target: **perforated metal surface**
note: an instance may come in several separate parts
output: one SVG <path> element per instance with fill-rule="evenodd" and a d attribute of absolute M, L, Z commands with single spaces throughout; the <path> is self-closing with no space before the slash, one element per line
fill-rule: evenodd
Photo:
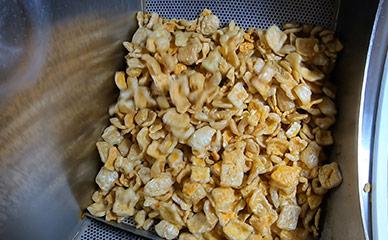
<path fill-rule="evenodd" d="M 73 240 L 138 240 L 147 239 L 142 237 L 134 235 L 129 232 L 114 227 L 103 223 L 96 220 L 87 218 L 83 222 L 81 230 L 78 235 Z"/>
<path fill-rule="evenodd" d="M 145 3 L 145 10 L 149 12 L 157 12 L 162 16 L 168 18 L 183 18 L 191 20 L 196 18 L 201 11 L 205 8 L 209 8 L 219 17 L 222 24 L 226 24 L 233 19 L 240 26 L 247 28 L 253 27 L 258 28 L 267 28 L 273 24 L 280 25 L 293 21 L 303 23 L 323 26 L 327 28 L 334 29 L 335 27 L 337 11 L 337 0 L 236 0 L 189 0 L 185 1 L 169 0 L 147 0 Z"/>
<path fill-rule="evenodd" d="M 267 28 L 273 24 L 280 25 L 285 23 L 294 21 L 296 22 L 322 26 L 331 29 L 335 30 L 338 7 L 338 0 L 237 0 L 163 0 L 144 0 L 144 10 L 148 12 L 158 12 L 162 17 L 179 19 L 183 18 L 191 20 L 197 18 L 199 13 L 205 8 L 211 9 L 220 19 L 223 25 L 233 20 L 240 26 L 247 28 Z M 123 240 L 132 239 L 134 240 L 147 239 L 142 237 L 137 236 L 125 231 L 103 223 L 93 219 L 86 219 L 82 229 L 75 239 L 78 240 L 92 240 L 96 239 L 119 240 Z M 122 222 L 128 226 L 135 226 L 133 219 L 129 219 Z M 149 231 L 155 234 L 154 228 Z M 131 229 L 126 230 L 131 231 Z"/>
<path fill-rule="evenodd" d="M 89 213 L 85 213 L 86 217 L 81 225 L 80 229 L 74 238 L 74 240 L 79 240 L 106 239 L 111 240 L 132 239 L 136 240 L 145 239 L 162 240 L 156 233 L 153 225 L 147 232 L 141 229 L 136 228 L 136 223 L 132 217 L 125 219 L 120 223 L 112 221 L 109 222 L 105 221 L 105 218 L 101 218 L 95 217 Z"/>

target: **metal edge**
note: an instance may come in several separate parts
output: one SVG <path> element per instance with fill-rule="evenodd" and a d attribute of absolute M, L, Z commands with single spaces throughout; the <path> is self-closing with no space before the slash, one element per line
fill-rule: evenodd
<path fill-rule="evenodd" d="M 77 227 L 75 233 L 70 235 L 70 238 L 68 239 L 75 240 L 81 239 L 82 233 L 90 226 L 91 222 L 91 220 L 87 218 L 83 218 L 82 220 Z"/>
<path fill-rule="evenodd" d="M 335 2 L 335 6 L 336 12 L 334 14 L 334 19 L 333 30 L 336 31 L 338 24 L 338 20 L 340 12 L 341 4 L 341 0 L 336 0 Z"/>
<path fill-rule="evenodd" d="M 372 226 L 372 235 L 374 240 L 382 240 L 386 236 L 388 236 L 388 230 L 385 225 L 388 221 L 388 182 L 387 178 L 388 172 L 387 164 L 388 148 L 386 148 L 386 142 L 388 135 L 388 62 L 388 51 L 386 51 L 386 58 L 384 66 L 384 70 L 379 97 L 379 103 L 377 117 L 375 138 L 376 140 L 373 150 L 372 175 L 372 187 L 371 198 L 373 199 L 371 208 L 372 208 L 371 216 Z"/>
<path fill-rule="evenodd" d="M 85 213 L 85 217 L 86 216 L 89 218 L 94 219 L 98 221 L 106 224 L 120 229 L 148 239 L 157 240 L 163 240 L 163 238 L 161 238 L 154 234 L 148 231 L 142 230 L 128 224 L 123 223 L 119 223 L 111 221 L 107 221 L 103 218 L 96 217 L 88 213 Z"/>
<path fill-rule="evenodd" d="M 141 11 L 144 12 L 145 12 L 146 4 L 146 0 L 142 0 L 140 1 L 141 7 Z"/>
<path fill-rule="evenodd" d="M 357 136 L 358 150 L 357 148 L 358 157 L 357 161 L 358 167 L 358 185 L 361 214 L 365 239 L 372 239 L 371 222 L 371 214 L 370 193 L 363 190 L 365 185 L 366 184 L 371 182 L 371 168 L 372 152 L 371 150 L 374 143 L 375 127 L 374 123 L 376 118 L 378 103 L 378 97 L 382 72 L 377 63 L 378 59 L 374 55 L 379 44 L 379 40 L 377 37 L 378 24 L 381 16 L 382 7 L 384 0 L 380 0 L 376 13 L 370 40 L 366 62 L 364 71 L 364 75 L 361 94 L 359 115 L 358 120 L 358 132 Z M 374 75 L 377 73 L 376 68 L 380 70 L 378 78 Z"/>

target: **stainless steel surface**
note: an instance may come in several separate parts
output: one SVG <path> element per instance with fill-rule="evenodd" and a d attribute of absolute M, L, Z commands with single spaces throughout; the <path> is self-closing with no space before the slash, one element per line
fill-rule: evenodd
<path fill-rule="evenodd" d="M 90 218 L 91 224 L 82 232 L 80 232 L 80 238 L 78 239 L 83 239 L 85 235 L 86 235 L 90 232 L 90 228 L 94 226 L 95 225 L 100 225 L 96 223 L 104 223 L 114 228 L 124 230 L 132 233 L 136 235 L 137 239 L 146 239 L 161 240 L 164 238 L 160 238 L 156 233 L 153 225 L 148 231 L 144 231 L 143 229 L 137 229 L 135 220 L 132 218 L 125 219 L 123 222 L 119 223 L 111 221 L 109 222 L 104 220 L 106 219 L 102 218 L 99 218 L 92 215 L 88 213 L 86 213 L 86 217 Z M 125 237 L 130 238 L 131 235 Z M 102 236 L 98 234 L 97 234 L 97 236 Z M 97 237 L 100 238 L 104 238 L 102 237 Z M 91 239 L 89 238 L 84 238 L 87 239 Z"/>
<path fill-rule="evenodd" d="M 87 240 L 96 239 L 101 240 L 105 239 L 114 240 L 140 240 L 145 238 L 138 236 L 131 234 L 127 231 L 125 231 L 117 227 L 112 226 L 93 219 L 85 219 L 79 229 L 79 232 L 75 235 L 73 240 Z"/>
<path fill-rule="evenodd" d="M 343 52 L 338 60 L 337 68 L 333 74 L 338 90 L 337 95 L 338 115 L 335 132 L 335 144 L 331 158 L 338 161 L 341 167 L 344 179 L 341 187 L 332 193 L 327 205 L 325 221 L 322 236 L 326 239 L 371 239 L 369 194 L 363 192 L 363 186 L 370 180 L 370 152 L 373 136 L 371 129 L 373 125 L 376 103 L 374 99 L 378 90 L 380 78 L 368 70 L 367 66 L 374 62 L 375 66 L 380 63 L 375 53 L 368 52 L 369 43 L 371 36 L 374 17 L 379 1 L 341 1 L 337 29 L 338 34 L 345 47 Z"/>
<path fill-rule="evenodd" d="M 388 1 L 381 1 L 377 12 L 368 53 L 368 61 L 366 65 L 366 73 L 363 88 L 363 105 L 360 111 L 359 136 L 359 155 L 364 164 L 359 164 L 359 176 L 363 178 L 359 182 L 359 189 L 363 188 L 366 181 L 372 183 L 372 194 L 368 194 L 360 190 L 361 207 L 367 208 L 372 203 L 370 214 L 363 218 L 365 224 L 370 221 L 371 225 L 367 231 L 376 239 L 386 239 L 388 232 L 387 228 L 388 212 L 388 182 L 387 178 L 388 168 L 388 151 L 387 147 L 388 135 L 388 111 L 387 106 L 388 100 L 388 89 L 387 85 L 388 71 Z M 373 166 L 372 171 L 372 177 L 367 178 L 367 176 L 363 175 L 364 168 Z"/>
<path fill-rule="evenodd" d="M 162 17 L 182 19 L 182 18 L 191 20 L 197 18 L 198 14 L 205 8 L 211 9 L 220 19 L 221 24 L 227 24 L 230 20 L 234 20 L 240 26 L 247 28 L 253 27 L 256 28 L 267 28 L 274 24 L 281 25 L 288 22 L 293 21 L 323 26 L 330 29 L 335 29 L 339 0 L 300 0 L 296 1 L 284 0 L 230 0 L 186 0 L 181 1 L 171 0 L 146 0 L 144 5 L 146 11 L 159 13 Z"/>
<path fill-rule="evenodd" d="M 381 84 L 379 96 L 379 104 L 376 119 L 375 135 L 374 140 L 372 168 L 372 180 L 371 185 L 372 187 L 371 196 L 373 200 L 371 212 L 372 231 L 373 239 L 376 240 L 384 240 L 388 234 L 388 229 L 386 226 L 388 222 L 388 150 L 387 146 L 388 140 L 388 61 L 387 50 L 386 52 L 386 58 L 384 67 L 384 71 Z"/>
<path fill-rule="evenodd" d="M 95 149 L 95 143 L 107 122 L 107 108 L 114 100 L 115 96 L 113 78 L 113 72 L 121 67 L 125 52 L 121 44 L 123 40 L 128 39 L 135 24 L 134 11 L 140 10 L 140 1 L 113 0 L 99 1 L 88 0 L 84 1 L 7 1 L 0 1 L 0 133 L 0 239 L 69 239 L 79 224 L 81 211 L 90 203 L 90 196 L 95 188 L 94 179 L 99 167 L 98 156 Z"/>
<path fill-rule="evenodd" d="M 10 1 L 0 0 L 0 123 L 2 127 L 0 133 L 0 239 L 66 239 L 74 237 L 78 239 L 135 239 L 131 235 L 89 219 L 80 220 L 80 213 L 90 202 L 90 197 L 95 187 L 94 178 L 100 165 L 94 144 L 107 122 L 107 108 L 114 100 L 116 94 L 112 79 L 114 71 L 122 68 L 124 50 L 120 43 L 128 38 L 136 26 L 133 12 L 141 9 L 141 2 L 121 0 L 107 1 L 48 1 Z M 373 136 L 373 126 L 380 75 L 379 68 L 383 65 L 381 46 L 387 43 L 386 35 L 381 27 L 374 28 L 373 41 L 368 53 L 369 42 L 378 1 L 342 0 L 337 22 L 337 32 L 345 47 L 333 76 L 338 87 L 338 101 L 339 113 L 335 133 L 335 144 L 331 158 L 339 162 L 342 170 L 344 181 L 340 188 L 330 194 L 325 211 L 322 239 L 366 239 L 370 234 L 370 227 L 368 195 L 359 190 L 365 182 L 370 180 L 369 169 Z M 334 0 L 306 1 L 251 1 L 212 1 L 196 0 L 194 5 L 179 10 L 179 2 L 168 0 L 148 0 L 144 5 L 151 9 L 159 6 L 162 14 L 184 14 L 191 17 L 207 4 L 221 16 L 222 23 L 234 19 L 247 28 L 252 20 L 256 26 L 265 27 L 271 24 L 294 20 L 309 23 L 335 26 L 336 8 L 332 8 Z M 253 2 L 259 7 L 251 7 Z"/>

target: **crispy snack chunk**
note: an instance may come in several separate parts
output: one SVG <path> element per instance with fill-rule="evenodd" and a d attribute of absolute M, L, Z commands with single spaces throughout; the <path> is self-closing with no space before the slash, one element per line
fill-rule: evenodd
<path fill-rule="evenodd" d="M 224 232 L 227 238 L 231 240 L 247 240 L 253 231 L 253 227 L 243 222 L 236 219 L 235 220 L 231 220 L 223 229 Z"/>
<path fill-rule="evenodd" d="M 285 190 L 289 189 L 293 189 L 297 186 L 300 172 L 300 168 L 298 167 L 294 167 L 283 165 L 281 165 L 274 170 L 271 175 L 272 182 L 271 183 L 277 187 Z"/>
<path fill-rule="evenodd" d="M 333 68 L 339 51 L 343 48 L 332 32 L 323 28 L 293 23 L 282 27 L 272 26 L 266 30 L 251 29 L 245 30 L 239 27 L 232 21 L 226 26 L 220 26 L 220 19 L 206 8 L 195 21 L 161 19 L 157 13 L 137 13 L 138 28 L 131 39 L 123 44 L 127 52 L 125 59 L 127 66 L 125 70 L 116 72 L 113 80 L 120 92 L 118 99 L 109 109 L 110 125 L 105 128 L 96 146 L 103 165 L 95 179 L 99 189 L 92 196 L 93 203 L 86 209 L 93 215 L 107 220 L 120 222 L 130 217 L 134 218 L 137 228 L 148 230 L 153 226 L 160 237 L 167 239 L 193 240 L 197 239 L 216 240 L 220 239 L 239 240 L 287 239 L 301 240 L 319 237 L 321 204 L 328 190 L 340 185 L 342 178 L 338 164 L 328 162 L 326 151 L 328 146 L 333 144 L 334 138 L 331 129 L 336 119 L 335 88 L 329 81 L 330 72 Z"/>
<path fill-rule="evenodd" d="M 153 179 L 148 182 L 147 183 L 144 187 L 144 194 L 147 195 L 152 196 L 150 197 L 160 196 L 166 193 L 171 189 L 173 182 L 173 181 L 170 174 L 164 173 L 161 176 Z"/>
<path fill-rule="evenodd" d="M 124 217 L 133 216 L 136 212 L 134 208 L 136 204 L 139 199 L 139 197 L 134 190 L 130 188 L 126 189 L 120 187 L 116 189 L 115 196 L 115 201 L 113 205 L 112 212 L 113 212 L 118 215 L 116 216 Z"/>
<path fill-rule="evenodd" d="M 301 209 L 299 206 L 291 205 L 287 205 L 282 208 L 279 216 L 277 221 L 277 225 L 280 229 L 289 230 L 295 230 L 298 222 L 299 215 L 301 211 Z"/>
<path fill-rule="evenodd" d="M 164 220 L 163 220 L 156 224 L 155 226 L 155 230 L 159 236 L 160 236 L 166 239 L 173 239 L 177 237 L 179 233 L 179 230 L 175 225 L 168 222 Z"/>
<path fill-rule="evenodd" d="M 110 191 L 110 190 L 114 185 L 115 182 L 118 178 L 118 173 L 114 171 L 109 170 L 104 167 L 103 166 L 96 177 L 96 182 L 102 191 L 106 193 Z"/>

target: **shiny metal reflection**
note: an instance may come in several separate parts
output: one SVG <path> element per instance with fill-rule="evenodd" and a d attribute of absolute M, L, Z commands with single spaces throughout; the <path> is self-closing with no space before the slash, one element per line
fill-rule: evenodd
<path fill-rule="evenodd" d="M 80 213 L 90 201 L 90 197 L 95 188 L 94 179 L 97 172 L 99 162 L 95 148 L 95 143 L 107 122 L 107 108 L 114 101 L 115 95 L 112 79 L 114 71 L 123 64 L 124 50 L 120 42 L 128 39 L 135 24 L 134 11 L 140 10 L 140 1 L 91 1 L 48 1 L 38 0 L 30 1 L 17 0 L 13 1 L 0 1 L 0 113 L 0 239 L 67 239 L 72 235 L 81 220 Z"/>

